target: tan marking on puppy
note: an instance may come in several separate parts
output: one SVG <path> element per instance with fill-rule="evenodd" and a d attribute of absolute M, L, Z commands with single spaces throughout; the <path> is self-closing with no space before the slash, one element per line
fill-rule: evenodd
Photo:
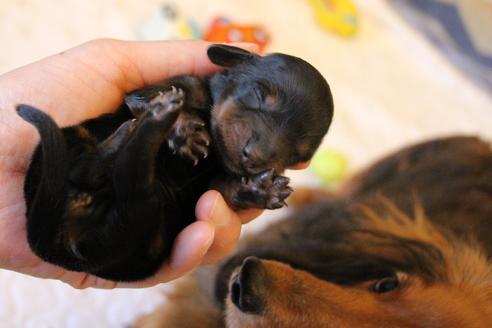
<path fill-rule="evenodd" d="M 87 193 L 79 193 L 68 202 L 68 211 L 77 211 L 77 210 L 88 206 L 92 203 L 93 199 L 93 196 Z"/>
<path fill-rule="evenodd" d="M 78 136 L 82 139 L 91 139 L 95 138 L 87 131 L 87 129 L 81 126 L 74 126 L 74 127 L 76 130 Z"/>

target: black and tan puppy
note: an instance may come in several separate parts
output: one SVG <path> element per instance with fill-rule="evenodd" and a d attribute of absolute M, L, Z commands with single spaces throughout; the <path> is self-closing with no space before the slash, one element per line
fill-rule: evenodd
<path fill-rule="evenodd" d="M 212 62 L 227 68 L 210 78 L 181 76 L 135 91 L 116 112 L 83 122 L 79 125 L 60 129 L 48 115 L 27 105 L 17 106 L 19 115 L 38 129 L 42 142 L 34 153 L 25 182 L 28 241 L 33 251 L 43 259 L 71 270 L 88 272 L 107 279 L 126 281 L 143 279 L 153 274 L 169 254 L 176 235 L 194 220 L 195 201 L 210 187 L 220 190 L 230 205 L 237 209 L 254 207 L 272 209 L 282 207 L 291 190 L 287 178 L 281 175 L 285 168 L 310 159 L 329 127 L 333 112 L 333 103 L 329 86 L 317 70 L 301 59 L 283 54 L 274 54 L 262 57 L 234 47 L 218 45 L 209 47 L 208 54 Z"/>

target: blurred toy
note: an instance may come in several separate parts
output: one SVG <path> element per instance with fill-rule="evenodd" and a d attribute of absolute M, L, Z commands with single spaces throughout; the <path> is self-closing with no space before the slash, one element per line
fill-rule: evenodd
<path fill-rule="evenodd" d="M 252 42 L 258 44 L 260 48 L 261 52 L 267 44 L 270 38 L 265 29 L 257 25 L 242 25 L 232 22 L 228 19 L 223 17 L 215 18 L 204 35 L 205 40 L 213 42 Z"/>
<path fill-rule="evenodd" d="M 191 39 L 197 39 L 201 37 L 200 32 L 196 23 L 180 14 L 176 6 L 168 3 L 163 5 L 158 12 L 148 18 L 138 33 L 138 38 L 141 40 L 168 40 Z"/>
<path fill-rule="evenodd" d="M 356 33 L 358 24 L 357 21 L 358 14 L 355 5 L 349 0 L 309 0 L 315 12 L 319 24 L 323 27 L 344 37 L 348 37 L 352 36 Z"/>
<path fill-rule="evenodd" d="M 340 182 L 345 178 L 347 171 L 348 165 L 348 161 L 346 157 L 340 152 L 336 150 L 332 149 L 319 149 L 314 156 L 311 162 L 310 167 L 311 172 L 317 177 L 318 177 L 323 184 L 336 184 Z"/>

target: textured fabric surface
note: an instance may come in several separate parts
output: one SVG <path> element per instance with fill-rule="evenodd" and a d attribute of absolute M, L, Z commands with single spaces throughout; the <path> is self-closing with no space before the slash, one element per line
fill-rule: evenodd
<path fill-rule="evenodd" d="M 492 3 L 488 0 L 392 0 L 391 2 L 409 22 L 419 29 L 437 46 L 442 50 L 451 61 L 460 67 L 490 92 L 492 92 L 492 40 Z"/>
<path fill-rule="evenodd" d="M 344 39 L 322 29 L 316 24 L 310 6 L 304 0 L 217 0 L 213 1 L 179 0 L 181 10 L 203 26 L 216 15 L 225 15 L 242 22 L 259 22 L 269 30 L 273 38 L 266 50 L 270 52 L 285 52 L 305 58 L 320 70 L 331 84 L 335 100 L 335 120 L 323 146 L 335 148 L 348 155 L 351 171 L 355 170 L 379 156 L 410 142 L 416 142 L 430 137 L 458 133 L 479 134 L 492 140 L 492 96 L 472 83 L 419 33 L 415 31 L 384 1 L 358 1 L 360 12 L 360 31 L 354 39 Z M 133 39 L 141 23 L 159 7 L 160 0 L 119 0 L 23 0 L 21 1 L 0 1 L 0 40 L 4 50 L 0 52 L 0 73 L 96 37 L 109 37 Z M 172 287 L 164 285 L 142 290 L 77 290 L 58 282 L 38 279 L 7 271 L 0 271 L 0 327 L 124 327 L 138 314 L 149 310 L 164 299 L 163 290 Z M 317 182 L 308 172 L 289 172 L 295 185 Z M 255 230 L 283 212 L 268 213 L 248 226 L 246 230 Z"/>

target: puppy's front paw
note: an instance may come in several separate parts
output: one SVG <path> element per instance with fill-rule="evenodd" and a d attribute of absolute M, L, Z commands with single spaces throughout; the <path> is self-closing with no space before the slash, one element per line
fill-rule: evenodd
<path fill-rule="evenodd" d="M 173 130 L 168 138 L 168 144 L 171 151 L 191 160 L 196 165 L 201 158 L 206 158 L 208 155 L 208 147 L 210 144 L 210 136 L 203 119 L 196 115 L 185 112 L 182 112 L 178 118 Z"/>
<path fill-rule="evenodd" d="M 154 98 L 149 102 L 149 111 L 154 119 L 160 120 L 169 115 L 178 112 L 182 107 L 184 103 L 185 94 L 182 90 L 173 86 L 171 90 L 164 93 L 161 92 Z"/>
<path fill-rule="evenodd" d="M 286 205 L 285 200 L 293 191 L 288 185 L 289 178 L 282 176 L 275 176 L 273 169 L 271 169 L 260 173 L 250 178 L 243 178 L 240 188 L 236 196 L 233 200 L 234 206 L 240 208 L 257 207 L 255 208 L 277 209 Z"/>

